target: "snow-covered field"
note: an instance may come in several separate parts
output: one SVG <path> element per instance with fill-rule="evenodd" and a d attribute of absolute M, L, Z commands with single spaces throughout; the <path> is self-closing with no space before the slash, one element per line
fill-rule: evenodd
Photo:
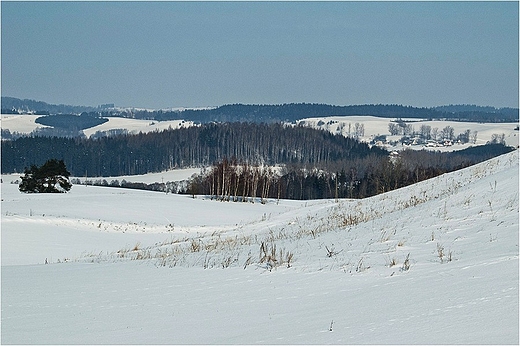
<path fill-rule="evenodd" d="M 140 175 L 129 175 L 110 177 L 88 177 L 86 180 L 85 177 L 75 177 L 83 183 L 85 180 L 94 181 L 101 179 L 105 179 L 109 183 L 113 180 L 117 180 L 120 182 L 125 179 L 128 182 L 140 182 L 148 184 L 156 183 L 177 182 L 187 180 L 192 177 L 193 174 L 197 174 L 201 173 L 201 168 L 187 168 L 183 169 L 175 169 L 157 173 L 151 173 Z"/>
<path fill-rule="evenodd" d="M 175 129 L 182 127 L 186 127 L 193 126 L 193 122 L 181 120 L 162 121 L 148 120 L 132 119 L 113 117 L 108 117 L 109 121 L 97 126 L 82 131 L 89 137 L 98 131 L 105 131 L 117 129 L 125 129 L 130 133 L 137 133 L 141 132 L 143 133 L 166 130 L 170 128 Z"/>
<path fill-rule="evenodd" d="M 13 114 L 6 115 L 2 114 L 0 119 L 1 121 L 1 128 L 10 130 L 12 132 L 16 132 L 26 134 L 30 133 L 38 128 L 42 128 L 49 127 L 44 125 L 38 124 L 34 121 L 42 115 L 11 115 Z"/>
<path fill-rule="evenodd" d="M 84 134 L 89 137 L 99 131 L 103 132 L 106 131 L 120 129 L 124 129 L 128 131 L 128 133 L 143 133 L 166 130 L 170 128 L 175 129 L 182 127 L 186 127 L 193 126 L 193 122 L 181 120 L 161 121 L 123 118 L 119 117 L 107 117 L 108 121 L 100 125 L 83 130 Z M 10 130 L 11 133 L 16 132 L 26 134 L 28 134 L 38 128 L 47 127 L 36 123 L 35 120 L 42 116 L 36 115 L 7 115 L 1 114 L 1 128 Z"/>
<path fill-rule="evenodd" d="M 495 159 L 405 188 L 362 200 L 280 201 L 272 200 L 265 204 L 218 202 L 205 199 L 151 192 L 75 185 L 69 193 L 57 195 L 22 194 L 4 176 L 1 186 L 2 293 L 1 344 L 519 344 L 519 159 L 517 150 Z"/>
<path fill-rule="evenodd" d="M 482 123 L 466 122 L 446 121 L 436 120 L 432 121 L 416 119 L 403 119 L 413 126 L 415 131 L 419 131 L 422 125 L 426 125 L 432 128 L 437 128 L 439 132 L 447 126 L 453 127 L 455 136 L 469 129 L 473 132 L 477 130 L 477 140 L 475 144 L 458 144 L 445 148 L 439 147 L 425 148 L 429 150 L 451 151 L 464 149 L 472 145 L 483 145 L 492 139 L 493 134 L 503 135 L 507 146 L 518 147 L 519 141 L 519 131 L 514 128 L 518 126 L 518 123 Z M 364 135 L 360 140 L 371 141 L 374 136 L 383 135 L 388 135 L 388 140 L 398 141 L 402 136 L 390 136 L 389 132 L 388 125 L 393 119 L 370 116 L 330 116 L 332 117 L 309 118 L 303 119 L 298 122 L 311 127 L 324 129 L 334 133 L 341 133 L 348 136 L 349 127 L 352 135 L 354 132 L 356 122 L 364 125 Z M 425 146 L 409 146 L 413 149 L 423 149 Z M 392 150 L 392 146 L 388 146 L 388 149 Z"/>

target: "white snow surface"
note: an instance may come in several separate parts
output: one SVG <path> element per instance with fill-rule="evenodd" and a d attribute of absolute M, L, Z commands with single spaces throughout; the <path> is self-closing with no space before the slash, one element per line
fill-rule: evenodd
<path fill-rule="evenodd" d="M 450 173 L 404 188 L 362 200 L 270 201 L 266 204 L 222 202 L 196 197 L 92 186 L 74 186 L 68 194 L 22 194 L 4 178 L 1 187 L 1 271 L 1 344 L 519 344 L 519 157 L 516 151 L 462 170 Z M 276 262 L 262 262 L 261 243 L 269 249 L 276 245 Z"/>
<path fill-rule="evenodd" d="M 83 184 L 86 180 L 88 181 L 105 180 L 109 183 L 113 180 L 118 180 L 120 183 L 123 179 L 128 182 L 140 182 L 148 184 L 156 183 L 177 182 L 190 179 L 194 174 L 201 174 L 201 168 L 185 168 L 183 169 L 174 169 L 156 173 L 151 173 L 139 175 L 129 175 L 109 177 L 73 177 L 79 179 Z"/>
<path fill-rule="evenodd" d="M 101 180 L 106 180 L 109 184 L 114 180 L 120 182 L 124 180 L 128 182 L 145 183 L 147 184 L 173 182 L 178 182 L 190 179 L 195 174 L 199 174 L 202 172 L 201 168 L 186 168 L 182 169 L 174 169 L 156 173 L 151 173 L 139 175 L 129 175 L 106 177 L 77 177 L 73 176 L 69 179 L 74 180 L 78 179 L 83 185 L 86 182 L 95 182 Z M 13 183 L 19 182 L 24 173 L 13 173 L 11 174 L 2 174 L 2 179 L 4 182 Z"/>
<path fill-rule="evenodd" d="M 154 120 L 132 119 L 117 117 L 107 117 L 108 121 L 100 125 L 83 130 L 84 134 L 89 137 L 99 131 L 106 131 L 116 129 L 126 129 L 129 133 L 136 134 L 140 132 L 145 133 L 156 131 L 162 131 L 170 128 L 174 129 L 193 126 L 193 122 L 189 121 L 180 120 L 158 121 Z"/>
<path fill-rule="evenodd" d="M 42 115 L 11 115 L 13 114 L 6 115 L 2 114 L 0 118 L 0 124 L 2 129 L 8 129 L 12 132 L 17 132 L 25 134 L 29 134 L 30 133 L 38 128 L 42 128 L 49 127 L 44 125 L 38 124 L 34 121 Z"/>
<path fill-rule="evenodd" d="M 108 121 L 102 124 L 83 130 L 84 134 L 89 137 L 98 131 L 105 131 L 119 129 L 123 129 L 132 134 L 136 134 L 140 132 L 145 133 L 149 132 L 166 130 L 170 128 L 175 129 L 183 127 L 187 127 L 194 126 L 194 123 L 190 121 L 178 120 L 162 121 L 124 118 L 120 117 L 107 117 Z M 12 132 L 16 132 L 25 134 L 29 134 L 36 129 L 40 128 L 49 127 L 37 123 L 34 121 L 42 115 L 23 115 L 1 114 L 1 129 L 8 129 Z"/>

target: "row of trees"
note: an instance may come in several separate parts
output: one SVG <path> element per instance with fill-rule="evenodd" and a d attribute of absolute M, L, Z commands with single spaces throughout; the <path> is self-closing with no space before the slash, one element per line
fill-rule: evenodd
<path fill-rule="evenodd" d="M 448 125 L 440 130 L 436 127 L 432 127 L 429 125 L 422 124 L 417 132 L 412 123 L 408 123 L 403 121 L 399 121 L 395 122 L 389 122 L 388 129 L 391 135 L 418 136 L 425 140 L 451 140 L 449 141 L 459 140 L 463 143 L 470 143 L 468 142 L 476 143 L 477 135 L 477 131 L 472 131 L 468 129 L 461 133 L 455 136 L 454 128 Z"/>
<path fill-rule="evenodd" d="M 71 113 L 78 114 L 82 112 L 89 112 L 98 110 L 97 107 L 80 106 L 76 106 L 60 104 L 59 105 L 46 103 L 46 102 L 27 99 L 20 99 L 12 97 L 1 96 L 1 102 L 2 114 L 17 114 L 18 110 L 23 113 L 30 112 L 43 115 L 46 114 L 50 114 Z M 5 109 L 11 111 L 8 113 L 3 113 Z"/>
<path fill-rule="evenodd" d="M 181 112 L 149 111 L 136 111 L 132 115 L 137 118 L 155 119 L 159 120 L 182 119 L 203 123 L 212 121 L 225 122 L 241 121 L 260 122 L 273 122 L 286 121 L 293 122 L 303 118 L 309 117 L 361 115 L 369 115 L 390 118 L 450 119 L 460 121 L 510 122 L 518 120 L 518 109 L 514 108 L 472 107 L 463 106 L 456 108 L 449 107 L 436 109 L 436 108 L 415 107 L 392 104 L 388 105 L 377 104 L 341 106 L 322 104 L 292 103 L 290 104 L 268 105 L 253 105 L 235 104 L 225 105 L 211 109 L 191 110 L 185 110 Z"/>
<path fill-rule="evenodd" d="M 118 179 L 114 179 L 109 182 L 105 179 L 94 179 L 96 180 L 88 179 L 82 180 L 78 178 L 74 178 L 70 180 L 72 184 L 77 185 L 109 187 L 144 190 L 177 194 L 178 193 L 185 194 L 187 190 L 187 181 L 178 181 L 156 182 L 148 184 L 141 182 L 131 182 L 124 179 L 120 181 Z"/>
<path fill-rule="evenodd" d="M 255 164 L 250 164 L 244 161 L 239 161 L 235 158 L 230 159 L 224 158 L 223 160 L 215 164 L 207 171 L 191 179 L 188 185 L 187 193 L 194 195 L 203 194 L 209 195 L 213 198 L 224 201 L 253 201 L 258 197 L 264 202 L 266 198 L 273 196 L 272 186 L 276 184 L 276 180 L 279 180 L 279 175 L 272 167 Z M 280 193 L 280 187 L 276 190 Z"/>

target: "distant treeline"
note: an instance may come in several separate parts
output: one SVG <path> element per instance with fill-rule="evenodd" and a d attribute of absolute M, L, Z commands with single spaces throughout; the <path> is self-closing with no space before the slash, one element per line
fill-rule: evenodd
<path fill-rule="evenodd" d="M 387 157 L 388 153 L 384 150 L 377 147 L 371 147 L 354 139 L 302 126 L 285 126 L 281 124 L 231 123 L 213 124 L 143 134 L 114 136 L 95 139 L 47 137 L 24 137 L 11 141 L 3 141 L 1 149 L 1 169 L 3 173 L 21 172 L 32 164 L 40 165 L 51 158 L 62 159 L 71 173 L 76 176 L 112 176 L 142 174 L 176 168 L 207 166 L 226 157 L 235 157 L 240 160 L 252 163 L 271 165 L 280 164 L 295 164 L 322 167 L 332 164 L 375 156 Z"/>
<path fill-rule="evenodd" d="M 79 114 L 83 112 L 87 112 L 100 111 L 99 107 L 81 106 L 76 106 L 60 104 L 59 105 L 46 103 L 46 102 L 27 99 L 20 99 L 12 97 L 7 97 L 1 96 L 1 108 L 2 114 L 16 114 L 20 111 L 25 112 L 34 112 L 41 115 L 58 114 Z"/>
<path fill-rule="evenodd" d="M 187 180 L 179 181 L 156 182 L 148 184 L 141 182 L 129 182 L 123 179 L 120 181 L 116 179 L 109 182 L 105 179 L 99 179 L 93 180 L 87 179 L 82 181 L 78 178 L 71 179 L 71 183 L 75 185 L 88 185 L 106 187 L 113 187 L 129 189 L 145 190 L 158 192 L 173 193 L 180 193 L 185 194 L 187 190 Z"/>
<path fill-rule="evenodd" d="M 456 109 L 469 109 L 467 110 L 452 110 L 451 105 L 444 108 L 421 108 L 399 105 L 363 105 L 337 106 L 324 104 L 292 103 L 277 105 L 251 105 L 237 104 L 225 105 L 210 109 L 188 109 L 181 111 L 156 110 L 152 111 L 144 110 L 104 111 L 98 113 L 102 116 L 118 116 L 128 118 L 156 120 L 160 121 L 173 120 L 185 120 L 197 123 L 222 122 L 252 122 L 259 123 L 264 122 L 268 123 L 277 122 L 293 122 L 305 118 L 315 117 L 338 116 L 365 115 L 390 118 L 446 119 L 456 121 L 481 122 L 518 122 L 519 110 L 515 108 L 505 108 L 479 107 L 475 106 L 452 108 Z"/>
<path fill-rule="evenodd" d="M 282 121 L 293 122 L 302 118 L 332 116 L 367 115 L 389 118 L 411 118 L 434 119 L 446 119 L 460 121 L 475 121 L 498 122 L 517 121 L 519 114 L 518 109 L 504 108 L 491 110 L 487 108 L 479 110 L 472 107 L 470 111 L 464 111 L 438 110 L 434 108 L 421 108 L 399 105 L 363 105 L 337 106 L 322 104 L 292 103 L 294 104 L 270 105 L 245 105 L 241 104 L 225 105 L 214 109 L 198 110 L 186 110 L 182 112 L 182 119 L 198 122 L 219 121 L 237 121 L 237 120 L 257 122 L 271 122 Z"/>
<path fill-rule="evenodd" d="M 478 163 L 513 150 L 500 144 L 490 144 L 455 152 L 445 153 L 424 151 L 404 150 L 398 157 L 372 156 L 361 159 L 356 159 L 334 166 L 330 165 L 327 170 L 297 166 L 287 166 L 278 173 L 271 168 L 254 165 L 232 159 L 225 159 L 213 165 L 207 173 L 198 175 L 190 180 L 186 193 L 194 195 L 207 195 L 216 200 L 242 202 L 260 200 L 263 204 L 267 198 L 307 200 L 312 199 L 355 198 L 363 198 L 386 192 Z"/>
<path fill-rule="evenodd" d="M 296 103 L 273 105 L 231 104 L 209 109 L 188 109 L 180 111 L 170 110 L 138 110 L 129 108 L 120 110 L 104 106 L 92 107 L 57 105 L 48 104 L 44 102 L 31 100 L 22 100 L 10 97 L 2 97 L 2 113 L 15 113 L 19 110 L 36 112 L 40 114 L 80 113 L 84 112 L 93 113 L 103 117 L 110 116 L 116 116 L 139 119 L 160 120 L 187 120 L 199 123 L 220 122 L 294 122 L 300 119 L 311 117 L 366 115 L 391 118 L 447 119 L 457 121 L 488 122 L 517 122 L 519 118 L 519 108 L 498 108 L 486 106 L 464 105 L 452 105 L 429 108 L 422 108 L 392 104 L 388 105 L 376 104 L 341 106 L 311 103 Z"/>

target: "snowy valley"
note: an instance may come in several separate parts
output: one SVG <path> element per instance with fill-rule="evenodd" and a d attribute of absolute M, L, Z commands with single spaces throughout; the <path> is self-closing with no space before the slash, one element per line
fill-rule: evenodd
<path fill-rule="evenodd" d="M 270 201 L 266 204 L 217 202 L 204 198 L 106 187 L 74 186 L 69 193 L 55 195 L 21 194 L 10 176 L 2 176 L 2 344 L 412 344 L 519 344 L 519 277 L 518 254 L 519 222 L 519 159 L 516 151 L 468 168 L 450 173 L 401 189 L 361 200 Z"/>

